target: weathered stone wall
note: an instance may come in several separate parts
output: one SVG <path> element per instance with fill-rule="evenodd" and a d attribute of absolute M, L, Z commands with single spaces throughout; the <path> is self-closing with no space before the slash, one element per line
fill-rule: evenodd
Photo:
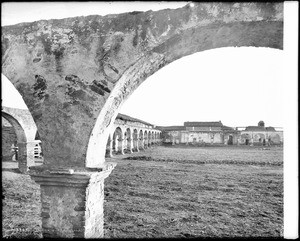
<path fill-rule="evenodd" d="M 263 143 L 263 139 L 268 140 L 272 140 L 270 141 L 274 144 L 282 144 L 283 142 L 283 131 L 241 131 L 241 134 L 243 138 L 241 138 L 241 143 L 243 143 L 243 145 L 246 141 L 246 139 L 252 139 L 253 137 L 253 143 Z M 249 138 L 245 138 L 245 135 L 248 135 Z"/>
<path fill-rule="evenodd" d="M 165 131 L 163 132 L 164 136 L 163 141 L 166 142 L 173 142 L 177 144 L 182 143 L 202 143 L 219 144 L 223 144 L 224 140 L 223 139 L 223 133 L 215 132 L 206 132 L 186 131 Z"/>

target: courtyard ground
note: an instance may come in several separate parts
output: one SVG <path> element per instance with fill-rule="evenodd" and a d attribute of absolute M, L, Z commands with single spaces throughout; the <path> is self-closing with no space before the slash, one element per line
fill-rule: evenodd
<path fill-rule="evenodd" d="M 119 163 L 105 182 L 104 225 L 106 238 L 124 238 L 197 237 L 282 237 L 283 233 L 283 151 L 281 147 L 262 148 L 258 147 L 175 147 L 164 147 L 160 146 L 141 152 L 123 156 L 119 155 L 106 160 Z M 2 217 L 2 233 L 4 237 L 36 238 L 41 237 L 41 228 L 39 186 L 32 181 L 28 175 L 16 173 L 11 169 L 3 169 L 2 174 L 3 202 Z"/>

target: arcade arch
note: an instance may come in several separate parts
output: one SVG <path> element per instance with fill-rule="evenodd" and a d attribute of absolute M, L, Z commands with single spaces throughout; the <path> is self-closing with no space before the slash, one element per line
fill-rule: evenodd
<path fill-rule="evenodd" d="M 119 127 L 117 127 L 114 132 L 113 137 L 113 150 L 115 154 L 120 154 L 118 153 L 124 154 L 123 145 L 122 146 L 123 138 L 123 133 L 121 128 Z"/>
<path fill-rule="evenodd" d="M 35 123 L 28 109 L 20 109 L 6 106 L 2 106 L 1 111 L 2 117 L 8 121 L 11 125 L 15 132 L 17 137 L 17 143 L 18 168 L 21 173 L 28 173 L 30 166 L 40 165 L 43 163 L 42 150 L 41 142 L 39 138 L 37 128 Z M 5 84 L 3 87 L 8 88 L 3 91 L 11 91 L 18 100 L 19 97 L 19 103 L 22 99 L 21 96 L 17 90 L 12 86 Z M 5 105 L 13 105 L 10 99 L 5 99 Z M 25 106 L 25 102 L 21 103 Z M 2 73 L 2 78 L 5 77 Z"/>

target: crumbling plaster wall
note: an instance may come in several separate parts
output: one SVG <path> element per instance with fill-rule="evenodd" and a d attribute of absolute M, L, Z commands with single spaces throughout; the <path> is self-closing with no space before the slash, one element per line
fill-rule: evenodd
<path fill-rule="evenodd" d="M 83 167 L 103 167 L 106 142 L 110 128 L 124 100 L 148 77 L 167 64 L 187 55 L 215 48 L 234 46 L 245 46 L 268 47 L 283 49 L 283 3 L 193 3 L 179 9 L 128 13 L 116 15 L 79 17 L 56 20 L 47 20 L 2 27 L 2 72 L 13 83 L 24 99 L 37 125 L 42 142 L 46 165 L 68 167 L 72 166 Z"/>

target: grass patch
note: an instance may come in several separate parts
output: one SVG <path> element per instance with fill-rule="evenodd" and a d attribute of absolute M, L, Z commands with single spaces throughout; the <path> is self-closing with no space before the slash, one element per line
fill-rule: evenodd
<path fill-rule="evenodd" d="M 29 175 L 26 175 L 14 172 L 14 169 L 13 172 L 9 171 L 2 171 L 2 236 L 5 238 L 42 238 L 41 229 L 40 206 L 41 208 L 40 199 L 40 193 L 39 186 L 34 181 L 30 179 Z"/>
<path fill-rule="evenodd" d="M 282 149 L 274 148 L 269 151 L 262 151 L 255 149 L 236 149 L 234 152 L 231 148 L 185 149 L 159 147 L 142 153 L 135 153 L 127 157 L 118 156 L 113 160 L 119 163 L 116 168 L 106 180 L 105 185 L 106 200 L 105 205 L 105 238 L 144 238 L 150 237 L 154 238 L 169 237 L 173 238 L 190 237 L 282 237 L 283 233 L 283 170 Z M 235 161 L 224 161 L 224 157 L 228 160 L 235 158 Z M 152 197 L 162 196 L 156 200 Z"/>
<path fill-rule="evenodd" d="M 155 238 L 172 237 L 176 238 L 199 237 L 268 237 L 276 238 L 283 237 L 283 154 L 281 148 L 272 148 L 265 150 L 240 148 L 218 148 L 214 147 L 187 149 L 157 147 L 144 152 L 130 154 L 131 158 L 120 156 L 107 160 L 117 162 L 117 166 L 105 181 L 104 226 L 105 238 Z M 6 238 L 42 238 L 40 210 L 41 206 L 39 186 L 27 175 L 17 173 L 12 170 L 2 170 L 2 205 L 2 235 Z M 223 160 L 234 160 L 237 162 L 227 162 Z"/>

